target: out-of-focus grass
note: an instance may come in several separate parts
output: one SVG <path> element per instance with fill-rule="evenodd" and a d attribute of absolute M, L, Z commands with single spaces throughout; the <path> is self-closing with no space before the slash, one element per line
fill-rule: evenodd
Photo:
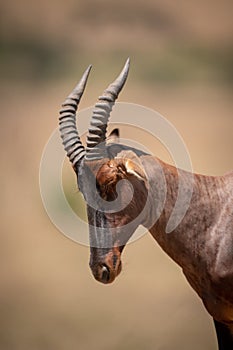
<path fill-rule="evenodd" d="M 13 40 L 0 40 L 0 73 L 3 80 L 14 80 L 16 79 L 25 81 L 29 80 L 47 80 L 57 76 L 64 66 L 66 66 L 65 58 L 62 54 L 59 49 L 42 41 L 24 37 Z"/>
<path fill-rule="evenodd" d="M 76 177 L 70 170 L 70 164 L 66 164 L 69 162 L 65 162 L 66 165 L 63 170 L 63 182 L 62 184 L 65 196 L 69 204 L 72 209 L 78 216 L 81 220 L 87 221 L 86 205 L 85 203 L 82 195 L 78 188 Z"/>
<path fill-rule="evenodd" d="M 138 71 L 139 78 L 145 81 L 153 83 L 155 82 L 173 84 L 189 82 L 193 83 L 197 82 L 208 83 L 233 84 L 233 48 L 226 48 L 219 51 L 218 49 L 199 46 L 183 46 L 179 45 L 170 45 L 168 49 L 159 54 L 155 52 L 149 53 L 142 60 L 142 69 Z"/>
<path fill-rule="evenodd" d="M 81 74 L 81 69 L 91 61 L 98 64 L 98 70 L 96 73 L 96 79 L 100 79 L 114 70 L 115 66 L 119 71 L 119 63 L 130 55 L 134 64 L 132 71 L 135 80 L 149 83 L 178 84 L 187 82 L 192 83 L 198 82 L 226 84 L 232 87 L 233 83 L 233 47 L 218 48 L 193 45 L 182 45 L 180 42 L 169 44 L 161 50 L 157 50 L 149 48 L 144 51 L 137 49 L 127 51 L 126 49 L 117 51 L 101 49 L 96 51 L 92 50 L 88 53 L 77 46 L 76 50 L 49 44 L 43 41 L 23 37 L 16 40 L 0 40 L 0 69 L 1 79 L 6 80 L 10 79 L 46 81 L 49 79 L 61 79 L 64 75 L 67 78 L 72 77 L 74 73 Z"/>

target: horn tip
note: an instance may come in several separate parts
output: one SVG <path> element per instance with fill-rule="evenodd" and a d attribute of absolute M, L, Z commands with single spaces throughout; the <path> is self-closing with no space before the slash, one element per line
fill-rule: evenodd
<path fill-rule="evenodd" d="M 87 80 L 89 76 L 90 71 L 92 67 L 92 65 L 89 65 L 83 74 L 81 79 L 76 86 L 72 92 L 68 97 L 71 97 L 72 99 L 73 94 L 78 92 L 79 94 L 81 93 L 80 97 L 81 96 L 82 96 L 84 90 L 87 82 Z"/>
<path fill-rule="evenodd" d="M 92 64 L 91 64 L 87 67 L 87 71 L 90 71 L 92 68 Z"/>
<path fill-rule="evenodd" d="M 126 71 L 127 73 L 127 75 L 129 70 L 130 64 L 130 57 L 128 57 L 124 66 L 123 71 Z"/>
<path fill-rule="evenodd" d="M 90 64 L 85 71 L 83 75 L 86 77 L 88 77 L 90 72 L 92 68 L 92 64 Z"/>
<path fill-rule="evenodd" d="M 120 76 L 124 77 L 123 78 L 123 83 L 122 88 L 127 78 L 129 72 L 130 64 L 130 57 L 128 57 L 126 61 L 123 69 Z"/>

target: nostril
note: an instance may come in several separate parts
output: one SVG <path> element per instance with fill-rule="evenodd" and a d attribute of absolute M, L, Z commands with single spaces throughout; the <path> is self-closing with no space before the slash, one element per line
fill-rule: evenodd
<path fill-rule="evenodd" d="M 105 283 L 109 282 L 110 277 L 110 273 L 109 268 L 105 265 L 103 265 L 102 270 L 102 282 Z"/>
<path fill-rule="evenodd" d="M 115 270 L 116 266 L 118 260 L 118 256 L 117 255 L 113 255 L 113 266 Z"/>

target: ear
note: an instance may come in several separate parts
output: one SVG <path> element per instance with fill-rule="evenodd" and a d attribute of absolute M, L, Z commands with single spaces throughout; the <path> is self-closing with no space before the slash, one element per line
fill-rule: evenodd
<path fill-rule="evenodd" d="M 127 174 L 130 174 L 136 176 L 139 180 L 144 181 L 146 180 L 146 177 L 145 173 L 141 167 L 137 164 L 132 161 L 133 160 L 127 159 L 129 160 L 125 160 L 124 164 Z"/>
<path fill-rule="evenodd" d="M 107 138 L 106 142 L 107 144 L 114 143 L 118 143 L 119 141 L 119 129 L 117 128 L 115 128 L 110 134 Z"/>
<path fill-rule="evenodd" d="M 147 178 L 145 171 L 144 171 L 142 163 L 139 157 L 132 151 L 123 151 L 119 153 L 115 159 L 117 162 L 119 167 L 124 167 L 124 172 L 125 170 L 126 174 L 132 175 L 136 177 L 140 180 L 146 182 Z"/>

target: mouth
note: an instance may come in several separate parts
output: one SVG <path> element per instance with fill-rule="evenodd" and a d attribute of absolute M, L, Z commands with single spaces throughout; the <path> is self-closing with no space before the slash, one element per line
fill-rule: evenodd
<path fill-rule="evenodd" d="M 105 259 L 105 262 L 91 267 L 92 273 L 94 277 L 97 281 L 102 283 L 105 284 L 111 284 L 120 273 L 122 269 L 122 264 L 120 259 L 112 258 L 109 262 L 109 259 Z"/>
<path fill-rule="evenodd" d="M 119 262 L 115 268 L 114 269 L 108 268 L 110 267 L 105 264 L 104 263 L 100 272 L 100 278 L 97 280 L 100 282 L 104 284 L 108 284 L 112 283 L 115 279 L 120 273 L 122 269 L 122 264 L 120 260 Z"/>

